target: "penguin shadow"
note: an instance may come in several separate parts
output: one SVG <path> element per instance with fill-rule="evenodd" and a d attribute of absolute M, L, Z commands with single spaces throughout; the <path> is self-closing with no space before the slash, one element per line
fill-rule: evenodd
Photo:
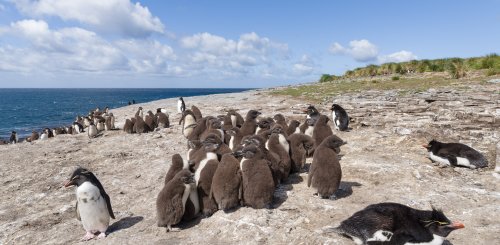
<path fill-rule="evenodd" d="M 198 215 L 197 217 L 193 219 L 188 221 L 184 220 L 183 220 L 175 226 L 179 228 L 182 230 L 188 229 L 194 227 L 200 223 L 202 219 L 206 218 L 210 218 L 209 217 L 205 217 L 202 215 Z"/>
<path fill-rule="evenodd" d="M 448 240 L 443 240 L 445 241 L 441 244 L 444 245 L 453 245 L 453 243 L 452 243 Z"/>
<path fill-rule="evenodd" d="M 141 216 L 128 216 L 130 217 L 125 217 L 115 222 L 110 226 L 109 227 L 107 232 L 110 234 L 116 232 L 120 230 L 127 229 L 142 221 L 145 218 Z"/>
<path fill-rule="evenodd" d="M 348 197 L 351 195 L 352 195 L 353 191 L 352 187 L 359 187 L 363 185 L 357 182 L 341 181 L 339 188 L 335 193 L 335 196 L 339 199 L 343 198 Z"/>
<path fill-rule="evenodd" d="M 273 209 L 279 208 L 288 198 L 288 196 L 287 192 L 293 190 L 293 184 L 297 184 L 304 181 L 302 177 L 298 173 L 294 173 L 289 175 L 287 180 L 283 182 L 279 185 L 277 187 L 275 190 L 273 197 L 273 202 L 270 208 Z"/>

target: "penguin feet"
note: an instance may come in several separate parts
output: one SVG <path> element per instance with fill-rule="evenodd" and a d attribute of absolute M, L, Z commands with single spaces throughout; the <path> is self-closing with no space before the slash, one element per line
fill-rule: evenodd
<path fill-rule="evenodd" d="M 166 232 L 179 232 L 182 230 L 179 228 L 173 228 L 170 226 L 169 225 L 166 229 Z"/>
<path fill-rule="evenodd" d="M 81 239 L 81 241 L 87 241 L 92 239 L 96 236 L 94 234 L 90 232 L 86 232 L 86 233 Z"/>
<path fill-rule="evenodd" d="M 106 233 L 104 232 L 100 232 L 100 233 L 97 237 L 97 239 L 102 239 L 106 237 Z"/>

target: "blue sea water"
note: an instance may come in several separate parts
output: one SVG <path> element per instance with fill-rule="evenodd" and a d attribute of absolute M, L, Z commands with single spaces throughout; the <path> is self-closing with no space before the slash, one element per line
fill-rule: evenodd
<path fill-rule="evenodd" d="M 0 89 L 0 139 L 4 139 L 8 138 L 13 130 L 17 132 L 20 139 L 30 135 L 32 130 L 36 130 L 40 132 L 44 127 L 58 127 L 71 124 L 77 115 L 87 115 L 88 111 L 94 109 L 99 106 L 102 109 L 107 106 L 111 109 L 126 106 L 129 101 L 135 100 L 136 103 L 142 103 L 166 98 L 185 97 L 212 94 L 238 92 L 248 90 L 240 88 L 236 89 L 206 89 L 202 88 L 184 89 L 121 89 L 111 88 L 109 89 Z"/>

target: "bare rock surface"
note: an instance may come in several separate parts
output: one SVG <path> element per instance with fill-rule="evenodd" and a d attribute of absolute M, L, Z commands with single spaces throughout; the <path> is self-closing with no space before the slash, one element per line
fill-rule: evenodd
<path fill-rule="evenodd" d="M 166 233 L 164 228 L 156 227 L 155 200 L 160 190 L 172 155 L 179 152 L 184 158 L 186 154 L 186 141 L 178 124 L 180 116 L 176 111 L 176 99 L 166 99 L 112 110 L 119 125 L 134 114 L 138 106 L 154 111 L 159 107 L 168 108 L 172 127 L 145 134 L 127 134 L 120 130 L 103 132 L 101 136 L 91 140 L 85 135 L 61 135 L 49 140 L 0 146 L 0 193 L 2 197 L 0 207 L 0 244 L 142 244 L 354 244 L 351 240 L 337 235 L 322 233 L 325 227 L 338 225 L 341 221 L 368 205 L 380 202 L 396 202 L 420 209 L 430 209 L 431 204 L 442 209 L 450 219 L 462 221 L 466 228 L 451 233 L 448 239 L 450 244 L 500 244 L 500 223 L 498 219 L 500 212 L 500 180 L 492 174 L 498 157 L 500 114 L 498 85 L 493 84 L 472 86 L 466 90 L 439 89 L 403 95 L 395 91 L 369 91 L 338 96 L 316 107 L 330 116 L 329 106 L 334 102 L 344 106 L 352 118 L 351 132 L 334 132 L 349 143 L 342 148 L 342 181 L 336 200 L 322 199 L 313 196 L 314 191 L 306 186 L 307 173 L 294 174 L 275 190 L 274 208 L 257 210 L 243 207 L 229 213 L 218 211 L 211 217 L 181 224 L 182 231 Z M 85 232 L 80 222 L 75 217 L 75 189 L 66 189 L 61 186 L 77 166 L 87 167 L 95 173 L 110 196 L 116 219 L 112 221 L 107 238 L 103 241 L 78 242 Z M 224 114 L 230 108 L 238 109 L 243 116 L 250 109 L 258 109 L 267 117 L 281 112 L 289 119 L 304 119 L 304 115 L 297 112 L 308 103 L 301 99 L 271 95 L 264 91 L 250 91 L 239 93 L 184 98 L 188 108 L 192 105 L 199 107 L 204 115 Z M 420 146 L 432 138 L 465 143 L 483 152 L 491 164 L 488 169 L 443 168 L 436 166 L 428 159 L 426 150 Z"/>

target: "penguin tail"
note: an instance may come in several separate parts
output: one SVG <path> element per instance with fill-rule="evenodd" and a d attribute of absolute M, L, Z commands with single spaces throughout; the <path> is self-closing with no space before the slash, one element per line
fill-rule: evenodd
<path fill-rule="evenodd" d="M 323 229 L 323 233 L 336 233 L 342 235 L 346 235 L 346 232 L 339 226 L 337 227 L 326 227 Z"/>

